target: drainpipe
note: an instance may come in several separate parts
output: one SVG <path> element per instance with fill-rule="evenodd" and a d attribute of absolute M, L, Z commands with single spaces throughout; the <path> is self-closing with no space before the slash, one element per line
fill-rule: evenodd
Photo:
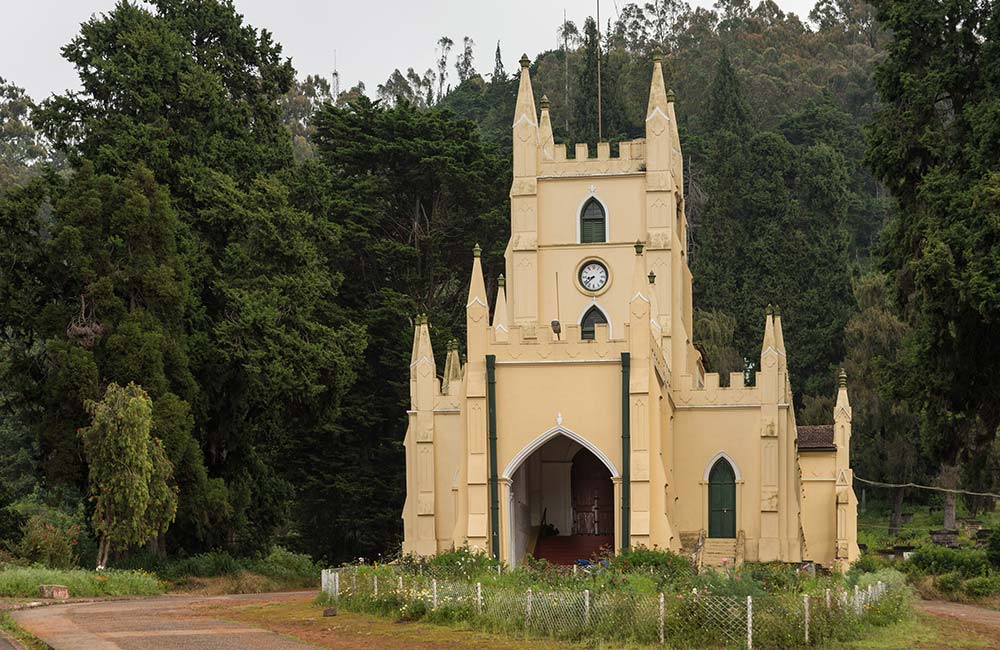
<path fill-rule="evenodd" d="M 621 357 L 622 387 L 621 403 L 622 421 L 622 466 L 621 499 L 621 547 L 624 551 L 630 547 L 630 408 L 629 404 L 630 386 L 630 356 L 629 352 L 622 352 Z"/>
<path fill-rule="evenodd" d="M 497 445 L 496 394 L 495 355 L 489 354 L 486 358 L 487 380 L 488 430 L 490 465 L 489 487 L 490 493 L 491 542 L 492 555 L 495 560 L 500 560 L 499 503 Z"/>

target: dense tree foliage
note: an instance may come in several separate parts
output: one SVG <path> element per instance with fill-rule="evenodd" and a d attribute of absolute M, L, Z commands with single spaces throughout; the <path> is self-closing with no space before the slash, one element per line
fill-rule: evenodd
<path fill-rule="evenodd" d="M 996 487 L 1000 465 L 996 444 L 1000 415 L 1000 347 L 986 343 L 995 340 L 1000 322 L 1000 47 L 1000 2 L 883 0 L 876 3 L 879 19 L 892 33 L 887 57 L 874 74 L 884 104 L 870 130 L 868 158 L 895 198 L 899 208 L 886 233 L 882 257 L 909 329 L 904 341 L 905 371 L 898 374 L 894 383 L 900 395 L 915 400 L 921 413 L 925 449 L 940 467 L 962 466 L 966 484 L 980 488 Z"/>

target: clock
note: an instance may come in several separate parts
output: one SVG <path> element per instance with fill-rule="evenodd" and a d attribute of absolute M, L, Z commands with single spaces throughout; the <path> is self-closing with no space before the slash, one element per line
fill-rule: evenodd
<path fill-rule="evenodd" d="M 599 291 L 607 284 L 609 276 L 607 268 L 600 261 L 592 260 L 587 262 L 580 268 L 579 275 L 579 281 L 582 287 L 588 291 L 594 292 Z"/>

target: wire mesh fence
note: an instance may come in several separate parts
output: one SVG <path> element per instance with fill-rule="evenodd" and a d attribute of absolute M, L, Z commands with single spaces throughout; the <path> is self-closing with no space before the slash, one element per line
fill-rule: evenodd
<path fill-rule="evenodd" d="M 329 598 L 350 609 L 439 622 L 464 621 L 484 630 L 519 635 L 532 635 L 574 640 L 583 638 L 633 642 L 675 648 L 791 648 L 808 646 L 843 637 L 843 632 L 864 622 L 890 589 L 880 582 L 862 590 L 827 590 L 819 594 L 779 593 L 744 597 L 712 594 L 697 590 L 686 593 L 633 593 L 622 590 L 600 590 L 553 588 L 540 583 L 523 589 L 510 585 L 475 582 L 410 572 L 391 565 L 375 566 L 353 566 L 323 571 L 322 588 Z"/>

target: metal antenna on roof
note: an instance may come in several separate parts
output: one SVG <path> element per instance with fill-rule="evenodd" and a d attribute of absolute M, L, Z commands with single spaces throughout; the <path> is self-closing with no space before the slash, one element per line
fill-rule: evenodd
<path fill-rule="evenodd" d="M 340 86 L 339 88 L 340 81 L 339 72 L 337 68 L 337 54 L 335 48 L 334 53 L 334 63 L 332 77 L 332 97 L 335 104 L 340 94 Z"/>

